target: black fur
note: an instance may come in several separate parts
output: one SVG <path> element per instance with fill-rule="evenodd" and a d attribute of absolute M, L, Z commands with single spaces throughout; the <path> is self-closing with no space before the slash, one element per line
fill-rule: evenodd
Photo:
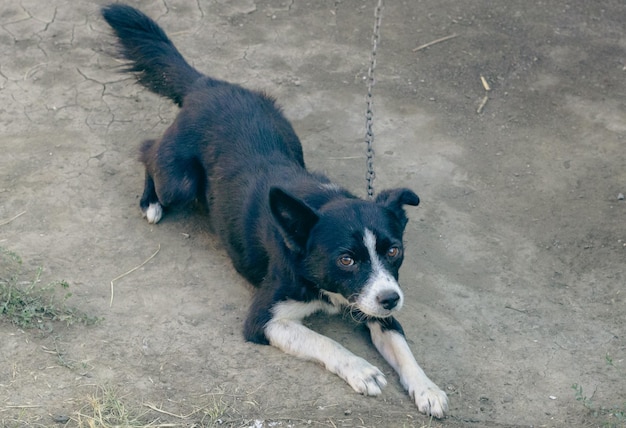
<path fill-rule="evenodd" d="M 156 93 L 171 99 L 181 107 L 184 98 L 195 81 L 202 77 L 200 73 L 188 65 L 163 31 L 156 23 L 141 12 L 129 6 L 123 5 L 111 5 L 102 9 L 102 14 L 104 18 L 114 30 L 120 41 L 122 42 L 120 52 L 123 57 L 131 61 L 126 71 L 135 72 L 140 83 Z"/>
<path fill-rule="evenodd" d="M 146 166 L 146 181 L 141 203 L 142 210 L 157 202 L 165 207 L 186 204 L 198 198 L 206 203 L 212 227 L 223 243 L 237 271 L 257 288 L 244 329 L 246 339 L 259 343 L 268 343 L 263 330 L 272 316 L 272 309 L 276 303 L 288 300 L 306 302 L 326 298 L 321 292 L 341 293 L 350 303 L 358 296 L 370 273 L 369 256 L 363 242 L 363 232 L 366 227 L 376 235 L 376 250 L 388 271 L 397 279 L 402 259 L 402 236 L 407 220 L 403 205 L 418 205 L 420 198 L 412 191 L 404 188 L 382 191 L 374 201 L 364 201 L 335 185 L 326 176 L 306 171 L 300 141 L 272 97 L 200 74 L 187 63 L 158 25 L 144 14 L 129 6 L 109 5 L 101 11 L 119 39 L 121 56 L 130 62 L 126 70 L 136 73 L 139 82 L 156 93 L 168 97 L 181 107 L 180 113 L 161 139 L 145 141 L 141 149 L 141 160 Z M 389 317 L 380 320 L 382 327 L 403 332 L 400 323 Z M 342 266 L 339 260 L 348 256 L 355 262 L 350 266 Z M 393 307 L 396 296 L 388 296 L 386 305 Z M 398 247 L 399 253 L 388 254 L 391 247 Z"/>

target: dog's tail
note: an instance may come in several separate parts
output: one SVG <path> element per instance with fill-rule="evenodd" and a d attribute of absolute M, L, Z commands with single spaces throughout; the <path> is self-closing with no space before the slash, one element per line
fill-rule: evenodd
<path fill-rule="evenodd" d="M 130 62 L 124 70 L 136 73 L 139 82 L 153 92 L 171 99 L 180 106 L 193 83 L 203 75 L 188 64 L 158 24 L 140 11 L 130 6 L 119 4 L 112 4 L 101 8 L 102 16 L 114 31 L 120 42 L 120 55 Z"/>

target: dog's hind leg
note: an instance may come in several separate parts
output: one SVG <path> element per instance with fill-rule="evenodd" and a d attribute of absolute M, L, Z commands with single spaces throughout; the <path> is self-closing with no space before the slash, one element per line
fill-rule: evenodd
<path fill-rule="evenodd" d="M 145 165 L 145 175 L 144 190 L 140 202 L 140 207 L 144 217 L 147 219 L 148 223 L 155 224 L 163 217 L 163 207 L 160 202 L 156 192 L 154 180 L 150 170 L 150 164 L 146 155 L 151 151 L 157 141 L 155 140 L 147 140 L 143 142 L 141 150 L 141 159 Z"/>
<path fill-rule="evenodd" d="M 149 223 L 157 223 L 162 217 L 165 208 L 172 206 L 184 206 L 200 198 L 204 203 L 206 182 L 204 170 L 199 160 L 193 157 L 193 155 L 177 149 L 177 139 L 171 137 L 160 140 L 145 140 L 141 148 L 140 159 L 146 167 L 144 191 L 140 202 L 140 206 L 144 216 Z"/>
<path fill-rule="evenodd" d="M 144 191 L 140 201 L 140 207 L 144 217 L 147 219 L 148 223 L 155 224 L 163 217 L 163 208 L 158 199 L 155 188 L 154 180 L 146 168 L 145 177 Z"/>

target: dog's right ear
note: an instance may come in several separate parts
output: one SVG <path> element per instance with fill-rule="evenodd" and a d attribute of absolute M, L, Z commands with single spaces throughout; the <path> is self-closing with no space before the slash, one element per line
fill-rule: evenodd
<path fill-rule="evenodd" d="M 420 198 L 412 190 L 405 188 L 398 188 L 394 189 L 390 189 L 384 190 L 376 197 L 375 202 L 391 210 L 400 221 L 403 230 L 408 221 L 406 214 L 403 208 L 404 205 L 418 206 L 420 202 Z"/>
<path fill-rule="evenodd" d="M 318 221 L 319 217 L 315 211 L 304 202 L 278 187 L 272 187 L 269 192 L 269 201 L 271 212 L 279 227 L 286 244 L 291 250 L 298 251 L 302 251 L 305 247 L 311 230 Z"/>

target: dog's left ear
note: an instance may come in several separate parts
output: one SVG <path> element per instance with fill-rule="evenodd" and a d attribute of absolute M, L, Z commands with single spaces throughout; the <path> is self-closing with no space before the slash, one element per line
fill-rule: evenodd
<path fill-rule="evenodd" d="M 415 206 L 419 205 L 420 199 L 416 193 L 407 188 L 399 188 L 395 189 L 389 189 L 381 191 L 377 196 L 375 200 L 376 203 L 390 209 L 397 217 L 400 221 L 403 228 L 407 225 L 408 219 L 403 208 L 404 205 L 408 205 Z"/>
<path fill-rule="evenodd" d="M 316 212 L 304 202 L 278 187 L 272 187 L 269 192 L 269 201 L 271 212 L 281 230 L 281 233 L 287 245 L 291 250 L 300 251 L 304 249 L 309 236 L 310 231 L 317 222 L 319 218 Z"/>

